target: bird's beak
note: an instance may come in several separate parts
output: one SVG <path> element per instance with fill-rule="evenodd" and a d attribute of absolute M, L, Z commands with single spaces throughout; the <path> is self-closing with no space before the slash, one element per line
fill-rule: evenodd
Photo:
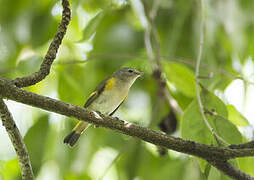
<path fill-rule="evenodd" d="M 135 72 L 138 76 L 142 76 L 144 73 L 145 72 L 136 71 Z"/>

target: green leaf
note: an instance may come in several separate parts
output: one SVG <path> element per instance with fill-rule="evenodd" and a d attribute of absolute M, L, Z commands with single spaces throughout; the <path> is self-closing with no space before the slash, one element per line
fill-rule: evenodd
<path fill-rule="evenodd" d="M 221 175 L 220 173 L 216 168 L 212 167 L 211 167 L 209 175 L 207 179 L 210 180 L 212 180 L 221 179 Z"/>
<path fill-rule="evenodd" d="M 242 142 L 242 138 L 241 134 L 236 127 L 231 122 L 227 120 L 227 109 L 224 103 L 215 95 L 204 88 L 202 88 L 201 95 L 201 100 L 205 109 L 205 110 L 210 112 L 205 114 L 209 123 L 216 132 L 220 136 L 229 143 L 234 144 L 238 144 Z M 202 118 L 197 100 L 195 99 L 184 112 L 182 119 L 181 129 L 181 133 L 183 138 L 192 140 L 197 141 L 201 143 L 209 144 L 212 142 L 211 133 L 204 122 Z"/>
<path fill-rule="evenodd" d="M 166 76 L 170 83 L 171 83 L 175 86 L 177 90 L 181 92 L 185 95 L 189 97 L 193 97 L 196 96 L 195 82 L 195 78 L 194 74 L 190 69 L 183 65 L 178 63 L 172 62 L 164 62 L 163 65 Z"/>
<path fill-rule="evenodd" d="M 38 173 L 43 162 L 42 161 L 44 153 L 44 151 L 46 147 L 47 134 L 49 127 L 48 119 L 48 115 L 43 115 L 45 116 L 41 116 L 34 125 L 30 128 L 25 136 L 24 140 L 27 147 L 28 151 L 31 161 L 33 169 L 35 175 Z"/>
<path fill-rule="evenodd" d="M 89 39 L 95 32 L 97 28 L 104 16 L 104 11 L 101 11 L 95 15 L 89 22 L 85 28 L 83 32 L 83 38 L 79 41 L 85 41 Z"/>
<path fill-rule="evenodd" d="M 211 113 L 205 113 L 206 117 L 207 117 L 208 121 L 217 134 L 223 138 L 227 142 L 231 144 L 238 144 L 242 142 L 242 138 L 241 134 L 238 130 L 227 118 L 227 109 L 224 103 L 215 95 L 204 88 L 202 88 L 201 95 L 201 99 L 204 107 L 207 111 Z M 181 133 L 183 138 L 196 141 L 201 143 L 208 144 L 212 144 L 212 135 L 210 131 L 207 127 L 203 120 L 200 112 L 198 103 L 195 98 L 192 102 L 184 112 L 181 123 Z M 207 175 L 208 177 L 208 173 L 206 173 L 206 162 L 202 160 L 198 159 L 201 171 Z M 216 173 L 212 172 L 210 170 L 209 176 L 216 176 Z"/>
<path fill-rule="evenodd" d="M 247 126 L 249 123 L 247 119 L 238 111 L 236 109 L 233 105 L 227 105 L 227 109 L 229 114 L 228 117 L 228 118 L 234 125 L 239 126 Z"/>
<path fill-rule="evenodd" d="M 228 115 L 227 108 L 223 102 L 215 95 L 203 87 L 202 88 L 201 95 L 201 99 L 205 109 L 213 113 L 206 113 L 206 116 L 210 124 L 217 133 L 220 136 L 227 142 L 231 144 L 238 144 L 242 142 L 242 137 L 236 126 L 230 122 L 227 118 Z"/>
<path fill-rule="evenodd" d="M 202 91 L 200 92 L 201 98 L 202 103 L 206 111 L 207 109 L 209 112 L 213 112 L 225 118 L 227 118 L 228 112 L 227 114 L 227 109 L 224 103 L 215 95 L 207 90 L 206 88 L 202 87 Z"/>
<path fill-rule="evenodd" d="M 252 157 L 248 157 L 250 158 L 238 158 L 240 169 L 241 167 L 241 170 L 248 174 L 252 176 L 254 176 L 254 169 L 252 165 L 254 164 L 254 158 Z"/>
<path fill-rule="evenodd" d="M 211 133 L 205 124 L 202 118 L 201 114 L 199 110 L 199 106 L 197 101 L 196 99 L 191 102 L 191 103 L 185 111 L 182 117 L 181 126 L 181 134 L 184 139 L 193 140 L 202 143 L 207 144 L 211 144 L 212 139 L 212 135 Z"/>
<path fill-rule="evenodd" d="M 214 167 L 211 167 L 211 169 L 209 175 L 207 179 L 210 180 L 218 180 L 216 179 L 225 180 L 231 180 L 231 178 L 229 178 L 229 177 L 225 175 Z"/>
<path fill-rule="evenodd" d="M 211 124 L 212 126 L 219 136 L 220 136 L 227 142 L 231 144 L 238 144 L 242 143 L 242 136 L 240 132 L 238 131 L 237 127 L 228 120 L 222 117 L 217 115 L 213 116 L 208 115 L 209 122 L 213 122 Z"/>

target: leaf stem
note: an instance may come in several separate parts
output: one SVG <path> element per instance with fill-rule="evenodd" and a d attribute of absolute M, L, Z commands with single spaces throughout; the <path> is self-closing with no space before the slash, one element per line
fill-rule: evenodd
<path fill-rule="evenodd" d="M 199 46 L 198 54 L 196 62 L 195 72 L 196 88 L 197 100 L 199 105 L 199 109 L 203 120 L 207 127 L 215 138 L 216 140 L 224 144 L 225 145 L 229 145 L 223 138 L 218 135 L 209 123 L 205 115 L 204 111 L 204 107 L 202 103 L 201 97 L 199 89 L 199 78 L 197 77 L 200 77 L 199 72 L 202 56 L 203 47 L 204 41 L 204 6 L 203 1 L 205 0 L 200 0 L 200 8 L 201 16 L 200 25 L 199 30 L 200 28 Z"/>

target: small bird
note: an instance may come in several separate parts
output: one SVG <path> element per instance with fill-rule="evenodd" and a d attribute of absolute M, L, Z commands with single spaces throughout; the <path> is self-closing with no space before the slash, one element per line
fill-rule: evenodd
<path fill-rule="evenodd" d="M 112 116 L 125 100 L 128 94 L 130 88 L 137 78 L 144 73 L 135 69 L 127 67 L 124 67 L 115 72 L 110 76 L 104 79 L 95 89 L 91 94 L 85 104 L 84 107 L 90 110 L 97 111 L 101 112 L 103 114 Z M 64 143 L 68 144 L 72 147 L 74 146 L 82 133 L 88 128 L 90 124 L 81 120 L 73 129 L 70 134 L 67 135 L 64 139 Z"/>

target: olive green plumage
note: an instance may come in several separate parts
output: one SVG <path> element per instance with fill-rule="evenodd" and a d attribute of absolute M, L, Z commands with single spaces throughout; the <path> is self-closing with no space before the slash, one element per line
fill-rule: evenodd
<path fill-rule="evenodd" d="M 94 111 L 99 111 L 104 114 L 109 115 L 113 115 L 123 102 L 127 96 L 128 93 L 130 88 L 135 81 L 142 73 L 132 68 L 121 68 L 110 76 L 104 79 L 95 89 L 91 94 L 85 104 L 84 107 Z M 86 122 L 82 121 L 80 121 L 73 129 L 70 134 L 67 135 L 64 140 L 64 143 L 69 144 L 71 147 L 75 145 L 81 134 L 88 128 L 90 124 Z"/>

